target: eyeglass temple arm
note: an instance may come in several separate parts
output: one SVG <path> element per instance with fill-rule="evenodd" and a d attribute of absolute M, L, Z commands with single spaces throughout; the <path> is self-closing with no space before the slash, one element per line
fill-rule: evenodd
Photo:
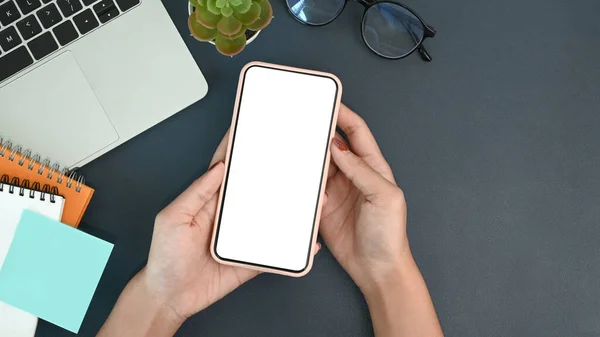
<path fill-rule="evenodd" d="M 418 51 L 424 61 L 428 62 L 432 61 L 432 57 L 431 56 L 424 46 L 423 43 L 426 37 L 427 38 L 432 38 L 434 37 L 436 33 L 435 29 L 431 26 L 426 24 L 424 24 L 425 28 L 425 32 L 423 40 L 420 45 L 418 49 Z"/>
<path fill-rule="evenodd" d="M 432 61 L 432 57 L 423 45 L 420 45 L 418 49 L 418 51 L 423 61 L 429 62 Z"/>

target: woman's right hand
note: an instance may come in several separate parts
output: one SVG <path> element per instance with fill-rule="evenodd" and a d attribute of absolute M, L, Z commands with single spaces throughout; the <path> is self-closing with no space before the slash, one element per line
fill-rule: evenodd
<path fill-rule="evenodd" d="M 397 272 L 402 258 L 410 254 L 406 232 L 406 205 L 403 193 L 396 183 L 390 167 L 384 158 L 372 134 L 363 119 L 343 104 L 339 111 L 338 124 L 349 140 L 349 145 L 337 134 L 332 145 L 332 158 L 326 190 L 327 202 L 322 213 L 320 232 L 323 239 L 332 253 L 357 284 L 364 292 L 384 281 Z"/>
<path fill-rule="evenodd" d="M 341 106 L 337 124 L 349 138 L 349 146 L 338 136 L 333 140 L 331 164 L 326 189 L 327 200 L 322 213 L 320 232 L 328 248 L 359 287 L 365 296 L 370 311 L 375 333 L 377 337 L 434 337 L 443 336 L 427 287 L 410 252 L 406 231 L 406 205 L 403 193 L 397 186 L 390 168 L 365 122 L 345 106 Z"/>

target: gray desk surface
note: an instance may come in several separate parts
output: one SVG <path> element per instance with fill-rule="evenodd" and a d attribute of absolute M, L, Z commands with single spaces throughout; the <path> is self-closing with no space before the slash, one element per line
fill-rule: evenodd
<path fill-rule="evenodd" d="M 344 84 L 344 101 L 368 121 L 406 194 L 409 207 L 409 234 L 413 251 L 425 277 L 447 336 L 600 336 L 600 225 L 600 65 L 600 19 L 600 2 L 594 0 L 406 1 L 439 31 L 436 38 L 425 42 L 435 61 L 424 64 L 417 55 L 396 62 L 378 58 L 363 45 L 358 29 L 363 8 L 350 3 L 340 18 L 324 28 L 303 27 L 287 14 L 283 0 L 272 0 L 275 13 L 273 24 L 241 54 L 233 58 L 219 56 L 210 45 L 194 41 L 187 32 L 185 0 L 168 0 L 166 6 L 210 84 L 208 97 L 83 168 L 83 173 L 98 190 L 84 219 L 84 229 L 105 231 L 117 243 L 79 335 L 93 336 L 103 323 L 128 279 L 145 263 L 150 243 L 154 217 L 169 201 L 206 170 L 213 151 L 230 122 L 239 71 L 246 62 L 258 60 L 329 71 L 338 75 Z M 326 249 L 317 256 L 313 272 L 301 279 L 262 275 L 191 319 L 180 330 L 178 336 L 373 336 L 371 324 L 363 297 Z M 71 334 L 41 321 L 37 336 L 66 336 Z"/>

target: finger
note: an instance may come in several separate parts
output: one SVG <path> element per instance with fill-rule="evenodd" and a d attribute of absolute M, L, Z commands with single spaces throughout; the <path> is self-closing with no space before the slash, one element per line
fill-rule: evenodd
<path fill-rule="evenodd" d="M 237 288 L 244 283 L 248 281 L 256 276 L 262 272 L 254 270 L 244 268 L 220 266 L 220 273 L 222 273 L 221 277 L 219 278 L 220 282 L 220 289 L 224 295 L 225 294 L 229 293 Z"/>
<path fill-rule="evenodd" d="M 186 214 L 184 215 L 195 216 L 202 208 L 202 207 L 212 199 L 220 188 L 224 174 L 224 164 L 221 162 L 217 162 L 206 173 L 194 182 L 163 211 L 169 213 Z"/>
<path fill-rule="evenodd" d="M 383 197 L 392 190 L 395 186 L 374 169 L 361 158 L 350 151 L 346 145 L 338 139 L 334 137 L 332 149 L 332 156 L 339 169 L 369 201 L 374 201 L 379 198 Z"/>
<path fill-rule="evenodd" d="M 321 250 L 322 246 L 321 244 L 317 242 L 313 247 L 313 255 L 315 255 Z"/>
<path fill-rule="evenodd" d="M 336 165 L 332 162 L 334 161 L 330 161 L 328 172 L 327 179 L 328 177 L 328 179 L 332 177 L 336 174 L 338 170 Z"/>
<path fill-rule="evenodd" d="M 338 169 L 333 160 L 330 160 L 327 178 L 328 178 L 328 180 L 334 176 L 338 171 Z M 335 137 L 345 142 L 343 139 L 343 138 L 336 130 Z"/>
<path fill-rule="evenodd" d="M 352 147 L 353 152 L 357 155 L 362 157 L 367 156 L 378 156 L 383 157 L 379 147 L 376 141 L 364 119 L 347 107 L 346 105 L 342 104 L 338 116 L 337 124 L 347 137 Z"/>
<path fill-rule="evenodd" d="M 378 172 L 391 182 L 395 182 L 391 169 L 384 157 L 374 137 L 365 121 L 361 117 L 342 103 L 339 113 L 337 122 L 339 127 L 346 135 L 350 143 L 353 152 L 360 157 Z"/>
<path fill-rule="evenodd" d="M 227 149 L 229 141 L 229 136 L 230 130 L 228 129 L 225 134 L 223 138 L 214 153 L 211 161 L 210 166 L 219 161 L 225 161 Z"/>

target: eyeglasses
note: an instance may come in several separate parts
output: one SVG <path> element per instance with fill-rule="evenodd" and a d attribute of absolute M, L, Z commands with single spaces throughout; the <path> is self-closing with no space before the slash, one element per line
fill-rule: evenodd
<path fill-rule="evenodd" d="M 425 23 L 422 18 L 411 9 L 399 2 L 384 0 L 375 1 L 371 0 L 354 0 L 365 7 L 362 19 L 361 32 L 364 43 L 376 54 L 387 59 L 401 59 L 418 50 L 424 61 L 431 61 L 432 58 L 423 45 L 424 39 L 434 37 L 436 32 L 433 28 Z M 348 0 L 286 0 L 290 13 L 301 23 L 313 26 L 322 26 L 330 23 L 341 14 Z"/>

